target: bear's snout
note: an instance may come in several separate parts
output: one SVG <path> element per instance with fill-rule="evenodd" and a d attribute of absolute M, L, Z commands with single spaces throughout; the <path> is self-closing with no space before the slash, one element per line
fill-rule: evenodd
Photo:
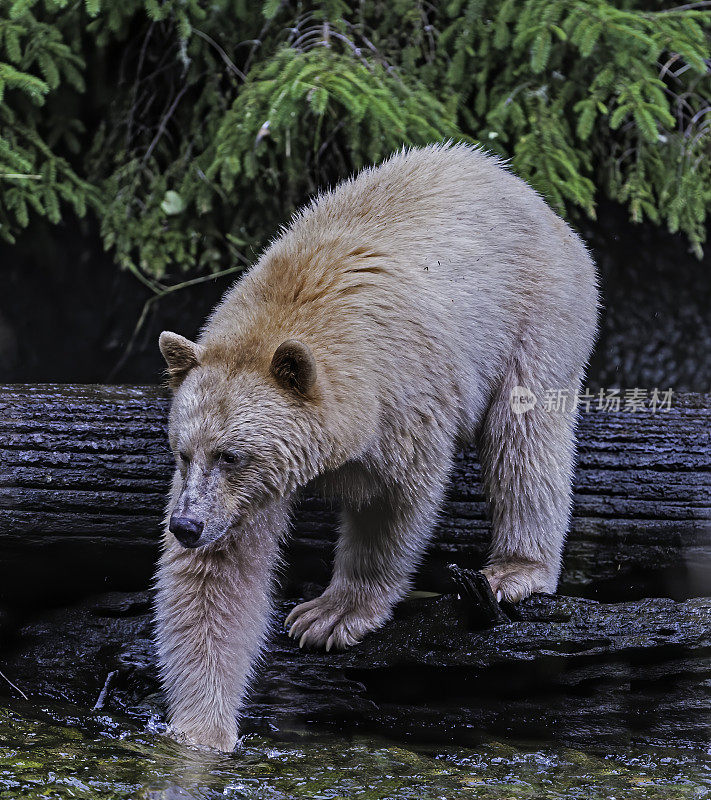
<path fill-rule="evenodd" d="M 170 517 L 169 528 L 183 547 L 193 548 L 198 545 L 204 527 L 204 523 L 190 516 L 184 515 L 179 515 L 175 513 Z"/>

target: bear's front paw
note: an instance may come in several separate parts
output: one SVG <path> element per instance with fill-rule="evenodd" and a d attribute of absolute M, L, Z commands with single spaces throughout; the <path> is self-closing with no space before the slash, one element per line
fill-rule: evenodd
<path fill-rule="evenodd" d="M 198 725 L 184 725 L 174 722 L 168 726 L 168 733 L 171 737 L 184 744 L 195 747 L 218 750 L 224 752 L 232 752 L 239 742 L 238 733 L 236 725 L 226 725 L 222 727 L 209 728 Z"/>
<path fill-rule="evenodd" d="M 332 649 L 341 650 L 358 643 L 365 634 L 380 627 L 387 618 L 389 610 L 378 611 L 372 606 L 364 607 L 353 600 L 347 593 L 327 591 L 319 597 L 296 606 L 286 618 L 285 623 L 289 636 L 299 640 L 299 646 L 324 647 L 328 652 Z"/>
<path fill-rule="evenodd" d="M 539 562 L 512 559 L 507 561 L 495 561 L 482 570 L 489 582 L 492 590 L 498 601 L 505 600 L 514 603 L 524 599 L 534 593 L 552 593 L 556 591 L 557 580 L 550 567 Z"/>

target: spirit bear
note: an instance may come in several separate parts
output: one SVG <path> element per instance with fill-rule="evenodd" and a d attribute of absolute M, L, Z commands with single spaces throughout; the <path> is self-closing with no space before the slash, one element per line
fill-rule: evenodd
<path fill-rule="evenodd" d="M 173 393 L 168 436 L 177 461 L 157 582 L 157 645 L 172 729 L 188 741 L 229 751 L 236 745 L 240 705 L 270 622 L 272 581 L 295 492 L 307 483 L 343 504 L 332 580 L 321 596 L 294 608 L 285 622 L 302 646 L 344 649 L 384 623 L 405 593 L 434 528 L 459 442 L 476 442 L 492 511 L 492 541 L 485 573 L 496 596 L 511 601 L 556 589 L 570 509 L 576 413 L 542 401 L 552 392 L 574 398 L 596 334 L 597 296 L 595 267 L 581 239 L 524 183 L 483 151 L 461 144 L 406 150 L 326 192 L 300 212 L 214 310 L 195 344 L 176 333 L 162 332 L 160 343 Z"/>

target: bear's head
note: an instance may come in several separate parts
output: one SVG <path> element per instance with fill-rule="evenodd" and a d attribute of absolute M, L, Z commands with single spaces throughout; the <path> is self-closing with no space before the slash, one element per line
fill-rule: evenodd
<path fill-rule="evenodd" d="M 246 359 L 237 363 L 222 351 L 195 343 L 175 333 L 163 332 L 158 343 L 168 367 L 168 381 L 174 393 L 169 422 L 169 439 L 177 464 L 168 516 L 168 528 L 183 546 L 193 548 L 211 544 L 232 533 L 238 534 L 254 513 L 276 499 L 285 497 L 316 475 L 319 463 L 317 427 L 318 389 L 316 362 L 308 346 L 296 340 L 284 341 L 263 359 Z"/>

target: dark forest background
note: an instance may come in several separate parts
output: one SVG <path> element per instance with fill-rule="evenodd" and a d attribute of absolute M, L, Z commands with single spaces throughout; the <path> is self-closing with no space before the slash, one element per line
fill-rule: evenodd
<path fill-rule="evenodd" d="M 0 381 L 155 382 L 163 377 L 156 336 L 166 327 L 194 337 L 210 308 L 301 203 L 322 189 L 400 147 L 450 139 L 479 143 L 505 160 L 583 234 L 599 264 L 604 302 L 598 346 L 589 373 L 590 386 L 711 389 L 711 272 L 706 239 L 711 192 L 711 5 L 707 2 L 676 3 L 665 0 L 493 0 L 316 2 L 220 0 L 129 0 L 120 4 L 99 0 L 0 0 L 0 349 Z"/>

